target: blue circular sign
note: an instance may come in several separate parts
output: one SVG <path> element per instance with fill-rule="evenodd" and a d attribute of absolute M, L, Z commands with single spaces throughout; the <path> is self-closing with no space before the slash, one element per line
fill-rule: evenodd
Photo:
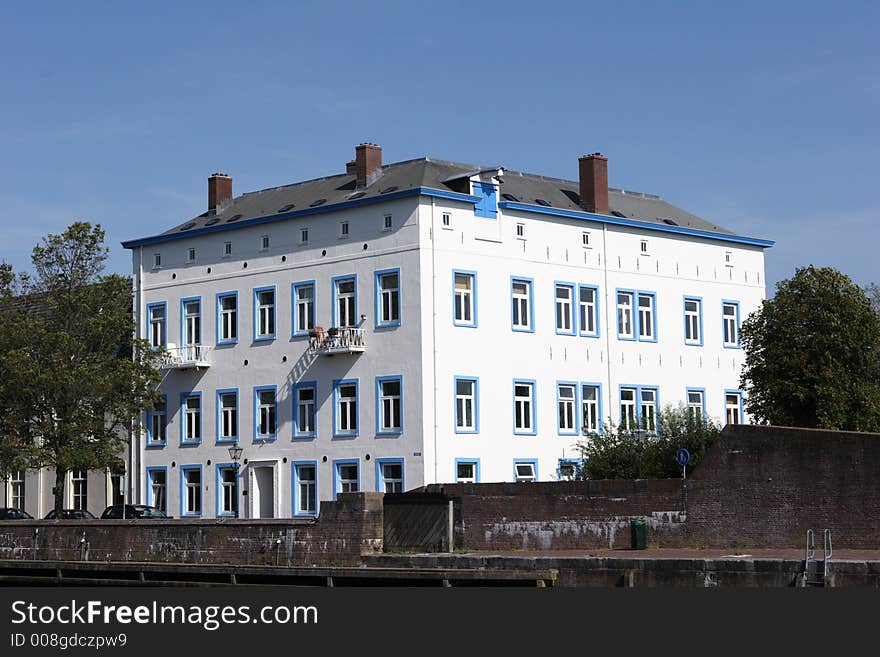
<path fill-rule="evenodd" d="M 688 450 L 684 448 L 680 448 L 677 453 L 677 460 L 678 464 L 684 466 L 688 464 L 690 460 L 690 454 Z"/>

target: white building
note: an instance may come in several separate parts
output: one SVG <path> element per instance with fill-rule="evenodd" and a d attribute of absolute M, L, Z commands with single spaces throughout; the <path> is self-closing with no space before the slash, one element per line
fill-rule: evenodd
<path fill-rule="evenodd" d="M 578 182 L 423 158 L 382 166 L 380 147 L 362 143 L 342 174 L 232 197 L 232 178 L 216 173 L 209 178 L 209 211 L 164 233 L 123 243 L 133 254 L 139 334 L 168 348 L 172 356 L 162 386 L 166 408 L 143 419 L 147 431 L 134 437 L 134 495 L 177 516 L 283 517 L 314 514 L 320 501 L 350 490 L 396 491 L 435 482 L 557 479 L 585 431 L 599 430 L 603 418 L 626 423 L 654 416 L 661 405 L 687 403 L 725 421 L 741 422 L 739 322 L 764 299 L 763 250 L 774 243 L 738 235 L 674 207 L 657 196 L 607 188 L 607 160 L 599 154 L 581 157 Z M 228 447 L 237 444 L 243 451 L 240 463 L 231 461 Z"/>

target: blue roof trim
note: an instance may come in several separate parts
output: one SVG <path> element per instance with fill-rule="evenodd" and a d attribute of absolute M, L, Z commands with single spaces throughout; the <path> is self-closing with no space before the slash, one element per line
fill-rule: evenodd
<path fill-rule="evenodd" d="M 557 208 L 551 208 L 523 203 L 503 201 L 497 204 L 501 208 L 592 221 L 615 225 L 636 227 L 651 230 L 674 233 L 757 246 L 767 248 L 775 245 L 774 241 L 725 234 L 680 227 L 661 225 L 630 219 L 625 219 L 585 212 L 574 211 Z"/>
<path fill-rule="evenodd" d="M 207 226 L 187 231 L 175 231 L 174 233 L 130 240 L 122 242 L 122 246 L 127 249 L 182 239 L 249 226 L 259 225 L 294 218 L 326 213 L 403 198 L 417 196 L 433 197 L 472 203 L 478 203 L 482 197 L 423 187 L 411 189 L 332 204 L 290 212 L 269 215 L 240 220 L 232 224 L 220 223 L 213 226 Z"/>

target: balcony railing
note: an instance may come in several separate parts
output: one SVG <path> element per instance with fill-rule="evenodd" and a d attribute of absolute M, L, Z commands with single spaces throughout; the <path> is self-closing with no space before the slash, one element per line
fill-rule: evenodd
<path fill-rule="evenodd" d="M 161 368 L 168 369 L 174 369 L 207 368 L 211 366 L 210 357 L 210 353 L 213 347 L 202 345 L 186 345 L 182 347 L 178 347 L 170 343 L 167 348 L 165 358 Z"/>
<path fill-rule="evenodd" d="M 316 326 L 314 331 L 310 332 L 310 352 L 327 355 L 340 354 L 361 353 L 365 351 L 364 329 L 354 328 L 339 328 L 338 332 L 332 333 Z"/>

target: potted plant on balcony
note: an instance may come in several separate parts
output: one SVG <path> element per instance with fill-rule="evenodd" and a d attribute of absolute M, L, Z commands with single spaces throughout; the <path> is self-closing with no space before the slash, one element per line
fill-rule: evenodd
<path fill-rule="evenodd" d="M 339 328 L 337 327 L 332 327 L 327 330 L 327 334 L 332 338 L 336 336 L 339 332 Z"/>

